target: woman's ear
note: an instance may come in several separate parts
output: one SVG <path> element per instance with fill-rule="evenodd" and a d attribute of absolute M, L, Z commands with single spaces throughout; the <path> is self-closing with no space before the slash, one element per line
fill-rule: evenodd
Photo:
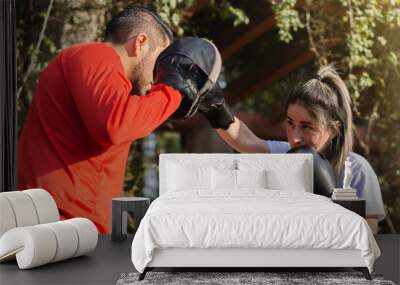
<path fill-rule="evenodd" d="M 332 132 L 331 136 L 332 134 L 332 138 L 334 138 L 339 134 L 340 130 L 340 129 L 342 125 L 340 121 L 335 121 L 333 127 L 331 131 Z"/>

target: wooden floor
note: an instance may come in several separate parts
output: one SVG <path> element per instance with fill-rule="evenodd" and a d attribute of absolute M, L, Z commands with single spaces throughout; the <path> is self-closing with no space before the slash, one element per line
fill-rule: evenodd
<path fill-rule="evenodd" d="M 381 257 L 376 260 L 374 266 L 374 272 L 380 273 L 384 275 L 385 279 L 392 280 L 395 284 L 400 284 L 400 234 L 393 235 L 391 234 L 387 234 L 383 235 L 378 235 L 376 238 L 378 244 L 381 251 Z"/>

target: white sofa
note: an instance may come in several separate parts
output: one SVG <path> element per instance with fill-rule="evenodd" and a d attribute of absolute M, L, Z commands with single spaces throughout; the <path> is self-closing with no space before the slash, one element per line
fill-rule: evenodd
<path fill-rule="evenodd" d="M 96 247 L 98 239 L 97 227 L 90 220 L 82 218 L 77 218 L 61 221 L 55 201 L 49 193 L 42 189 L 28 189 L 30 190 L 5 192 L 0 193 L 0 262 L 10 261 L 16 259 L 20 269 L 27 269 L 62 260 L 83 255 L 91 251 Z"/>

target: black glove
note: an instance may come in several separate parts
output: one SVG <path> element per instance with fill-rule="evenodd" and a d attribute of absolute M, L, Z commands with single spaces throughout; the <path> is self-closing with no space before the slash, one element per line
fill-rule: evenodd
<path fill-rule="evenodd" d="M 301 147 L 296 147 L 289 150 L 288 153 L 311 153 L 313 156 L 313 161 L 314 175 L 313 173 L 314 181 L 314 193 L 328 197 L 331 197 L 333 190 L 337 185 L 337 181 L 335 173 L 333 168 L 330 162 L 326 159 L 321 156 L 316 150 L 311 147 L 307 146 L 299 146 Z"/>
<path fill-rule="evenodd" d="M 200 103 L 199 110 L 206 118 L 209 122 L 212 127 L 217 129 L 220 128 L 226 130 L 229 128 L 230 124 L 234 122 L 234 116 L 225 102 L 224 95 L 223 97 L 223 92 L 217 82 L 213 88 L 202 97 Z"/>
<path fill-rule="evenodd" d="M 200 90 L 204 85 L 208 78 L 191 60 L 184 56 L 176 55 L 170 55 L 158 62 L 154 74 L 154 84 L 158 84 L 162 83 L 170 86 L 179 91 L 182 96 L 182 101 L 178 109 L 173 114 L 171 118 L 179 119 L 184 118 L 189 118 L 194 115 L 198 108 L 197 100 L 200 100 L 198 94 Z"/>
<path fill-rule="evenodd" d="M 212 42 L 204 39 L 193 37 L 185 37 L 176 40 L 161 53 L 157 59 L 154 70 L 154 83 L 164 83 L 180 91 L 182 95 L 182 102 L 177 111 L 172 116 L 172 118 L 179 119 L 187 119 L 194 115 L 198 109 L 201 97 L 212 89 L 221 71 L 221 58 L 218 50 Z"/>

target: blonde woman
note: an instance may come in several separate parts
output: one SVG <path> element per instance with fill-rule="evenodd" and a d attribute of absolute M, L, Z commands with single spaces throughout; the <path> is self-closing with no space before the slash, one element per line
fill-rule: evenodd
<path fill-rule="evenodd" d="M 265 141 L 255 135 L 244 123 L 227 111 L 226 105 L 215 101 L 217 97 L 209 101 L 205 100 L 200 109 L 223 140 L 238 152 L 249 153 L 285 153 L 292 148 L 300 146 L 310 146 L 330 162 L 335 172 L 339 187 L 343 187 L 344 164 L 347 158 L 351 163 L 352 178 L 350 184 L 352 188 L 356 189 L 358 197 L 366 199 L 366 213 L 368 221 L 372 229 L 377 233 L 377 223 L 385 217 L 381 192 L 377 177 L 373 169 L 365 158 L 351 151 L 353 146 L 351 100 L 346 85 L 331 65 L 320 69 L 314 77 L 291 92 L 286 105 L 286 128 L 287 142 L 281 141 Z M 214 116 L 210 115 L 212 111 Z"/>

